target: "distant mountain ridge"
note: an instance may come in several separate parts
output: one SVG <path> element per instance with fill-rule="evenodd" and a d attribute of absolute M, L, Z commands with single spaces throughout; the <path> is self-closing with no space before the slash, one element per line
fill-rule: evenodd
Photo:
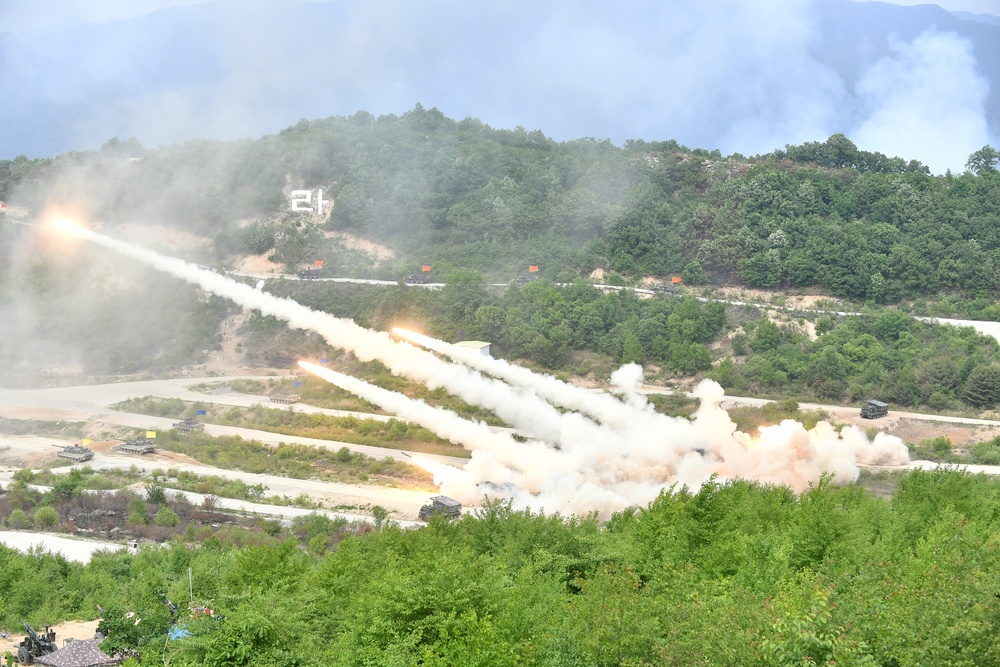
<path fill-rule="evenodd" d="M 740 17 L 693 35 L 687 29 L 700 19 L 696 12 L 645 1 L 621 7 L 592 2 L 558 11 L 522 0 L 500 7 L 445 0 L 417 5 L 396 0 L 367 8 L 341 0 L 324 3 L 221 0 L 204 4 L 174 7 L 132 19 L 95 24 L 71 23 L 34 33 L 0 33 L 0 84 L 5 102 L 0 108 L 0 159 L 24 153 L 34 158 L 96 147 L 111 137 L 135 137 L 148 146 L 199 138 L 228 139 L 274 132 L 299 120 L 367 110 L 377 114 L 401 113 L 418 101 L 455 117 L 474 116 L 494 126 L 539 128 L 560 140 L 586 136 L 613 139 L 677 140 L 695 147 L 761 152 L 799 141 L 818 140 L 856 124 L 864 110 L 854 89 L 870 64 L 894 54 L 895 43 L 911 41 L 929 30 L 956 34 L 971 44 L 979 74 L 990 83 L 984 111 L 992 136 L 1000 136 L 1000 26 L 989 23 L 984 15 L 965 17 L 928 5 L 909 7 L 842 0 L 816 0 L 806 25 L 774 26 L 762 10 L 751 27 L 739 26 Z M 800 106 L 815 105 L 827 126 L 817 131 L 788 109 L 798 97 Z M 829 81 L 814 90 L 806 89 L 824 76 Z M 757 135 L 757 144 L 739 141 Z"/>

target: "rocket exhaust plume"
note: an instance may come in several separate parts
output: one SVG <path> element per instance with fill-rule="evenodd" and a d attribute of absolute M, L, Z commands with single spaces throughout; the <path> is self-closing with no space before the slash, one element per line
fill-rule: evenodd
<path fill-rule="evenodd" d="M 352 351 L 361 361 L 380 360 L 395 374 L 420 381 L 432 388 L 442 387 L 469 403 L 490 409 L 508 423 L 549 442 L 558 443 L 578 437 L 589 428 L 596 429 L 596 425 L 587 423 L 578 415 L 563 415 L 546 402 L 529 393 L 521 392 L 501 381 L 484 377 L 464 367 L 443 361 L 433 354 L 394 340 L 387 333 L 368 330 L 350 321 L 308 308 L 291 299 L 274 296 L 192 264 L 104 236 L 67 221 L 56 221 L 51 224 L 58 230 L 78 236 L 196 285 L 209 292 L 230 299 L 243 307 L 285 320 L 290 326 L 315 332 L 323 336 L 330 345 Z"/>
<path fill-rule="evenodd" d="M 385 389 L 356 378 L 301 360 L 297 364 L 302 368 L 333 384 L 362 398 L 404 419 L 425 427 L 442 437 L 471 450 L 481 449 L 499 454 L 512 450 L 523 449 L 524 445 L 514 440 L 509 434 L 496 432 L 483 422 L 476 422 L 463 418 L 449 410 L 429 405 L 422 400 L 412 399 L 401 393 Z"/>
<path fill-rule="evenodd" d="M 398 336 L 430 350 L 441 353 L 474 369 L 519 387 L 528 388 L 555 405 L 580 412 L 605 424 L 619 428 L 627 428 L 633 425 L 638 411 L 645 417 L 655 414 L 648 404 L 641 407 L 622 402 L 607 394 L 578 387 L 549 375 L 536 373 L 526 368 L 511 364 L 504 360 L 484 355 L 474 350 L 455 345 L 395 326 L 391 331 Z"/>
<path fill-rule="evenodd" d="M 909 459 L 905 445 L 896 437 L 880 434 L 871 442 L 859 428 L 846 427 L 839 433 L 825 421 L 810 430 L 791 420 L 763 429 L 756 439 L 739 431 L 720 405 L 725 392 L 713 381 L 703 380 L 692 393 L 702 401 L 692 420 L 654 414 L 637 393 L 626 390 L 626 403 L 503 363 L 495 363 L 416 334 L 398 332 L 495 377 L 484 377 L 474 369 L 442 360 L 434 354 L 284 298 L 264 293 L 208 270 L 65 223 L 59 228 L 183 279 L 248 308 L 286 320 L 291 326 L 320 333 L 332 345 L 350 350 L 362 360 L 380 359 L 392 372 L 423 382 L 431 388 L 442 387 L 470 403 L 490 409 L 511 425 L 535 435 L 540 441 L 520 443 L 481 424 L 321 367 L 302 363 L 304 368 L 446 438 L 472 449 L 472 457 L 463 470 L 435 468 L 443 492 L 467 503 L 485 495 L 510 497 L 516 506 L 578 514 L 597 511 L 602 518 L 631 505 L 644 505 L 675 483 L 696 488 L 714 475 L 724 478 L 745 478 L 786 485 L 800 493 L 828 473 L 838 485 L 857 479 L 858 463 L 894 465 Z M 641 378 L 641 368 L 626 366 L 615 374 L 620 387 L 634 387 Z M 562 414 L 552 404 L 572 410 Z"/>

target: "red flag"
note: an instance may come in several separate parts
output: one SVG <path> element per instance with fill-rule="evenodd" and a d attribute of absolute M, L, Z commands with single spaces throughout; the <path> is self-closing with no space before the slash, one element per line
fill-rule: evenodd
<path fill-rule="evenodd" d="M 432 268 L 430 265 L 423 265 L 422 268 L 422 272 L 430 272 Z"/>
<path fill-rule="evenodd" d="M 672 279 L 672 283 L 676 284 L 681 283 L 681 277 L 677 276 L 673 276 Z"/>
<path fill-rule="evenodd" d="M 1 201 L 0 202 L 0 211 L 6 211 L 7 207 L 7 205 L 5 202 Z"/>
<path fill-rule="evenodd" d="M 322 260 L 315 260 L 315 266 L 318 267 L 322 267 L 324 263 L 324 261 Z"/>
<path fill-rule="evenodd" d="M 536 265 L 533 265 L 529 266 L 529 272 L 538 272 L 539 267 Z"/>

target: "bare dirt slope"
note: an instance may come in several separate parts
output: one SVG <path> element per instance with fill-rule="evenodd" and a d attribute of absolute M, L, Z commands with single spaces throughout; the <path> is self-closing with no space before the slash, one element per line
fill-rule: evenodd
<path fill-rule="evenodd" d="M 52 627 L 56 632 L 56 641 L 59 648 L 63 647 L 64 641 L 68 638 L 79 640 L 93 639 L 99 622 L 100 621 L 67 621 Z M 0 656 L 9 651 L 16 656 L 18 644 L 27 636 L 21 626 L 16 628 L 0 628 Z M 44 627 L 32 627 L 37 632 L 42 632 Z M 3 634 L 8 635 L 3 638 Z"/>

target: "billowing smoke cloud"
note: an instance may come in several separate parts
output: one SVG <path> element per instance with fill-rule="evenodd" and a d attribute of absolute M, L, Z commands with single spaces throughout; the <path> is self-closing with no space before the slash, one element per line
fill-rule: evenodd
<path fill-rule="evenodd" d="M 990 83 L 977 72 L 977 64 L 970 43 L 951 33 L 927 32 L 910 42 L 893 44 L 894 55 L 881 60 L 868 69 L 857 85 L 858 96 L 865 102 L 867 116 L 851 134 L 859 145 L 891 155 L 919 156 L 920 160 L 940 172 L 947 168 L 960 172 L 969 155 L 991 141 L 984 113 Z"/>
<path fill-rule="evenodd" d="M 349 350 L 363 361 L 380 360 L 394 373 L 423 382 L 431 389 L 441 387 L 470 403 L 488 408 L 510 424 L 548 442 L 560 443 L 579 437 L 592 437 L 600 431 L 595 423 L 576 413 L 561 413 L 550 404 L 530 394 L 520 393 L 506 383 L 482 376 L 464 367 L 442 361 L 434 355 L 407 344 L 394 341 L 387 333 L 370 331 L 350 321 L 312 310 L 292 300 L 265 293 L 207 269 L 99 234 L 65 221 L 57 221 L 52 225 L 66 232 L 79 236 L 198 286 L 206 291 L 232 300 L 243 307 L 280 318 L 294 327 L 316 332 L 324 337 L 331 345 Z"/>
<path fill-rule="evenodd" d="M 791 420 L 763 429 L 757 438 L 738 431 L 720 404 L 725 394 L 720 386 L 706 379 L 693 392 L 701 403 L 692 421 L 654 414 L 636 390 L 641 383 L 641 368 L 627 364 L 615 374 L 616 384 L 626 393 L 626 402 L 591 392 L 499 362 L 475 365 L 493 374 L 516 378 L 523 390 L 464 366 L 444 361 L 433 354 L 286 299 L 263 293 L 216 273 L 64 223 L 60 228 L 195 284 L 215 294 L 325 336 L 331 344 L 351 350 L 361 359 L 378 359 L 397 373 L 450 391 L 472 403 L 489 408 L 516 426 L 538 435 L 539 440 L 525 442 L 408 397 L 308 363 L 302 367 L 406 419 L 411 420 L 471 449 L 473 456 L 463 471 L 429 463 L 444 493 L 472 503 L 486 495 L 510 497 L 517 505 L 580 515 L 595 511 L 604 517 L 631 505 L 645 505 L 673 483 L 696 487 L 714 475 L 726 478 L 748 478 L 804 490 L 828 473 L 838 485 L 857 479 L 859 462 L 897 464 L 908 460 L 906 446 L 896 437 L 881 435 L 872 444 L 860 430 L 848 426 L 840 435 L 826 422 L 810 430 Z M 591 417 L 575 412 L 561 413 L 552 406 L 581 405 Z M 424 342 L 452 352 L 453 348 L 431 338 Z M 583 400 L 584 392 L 598 400 Z M 471 355 L 461 360 L 475 363 Z"/>

